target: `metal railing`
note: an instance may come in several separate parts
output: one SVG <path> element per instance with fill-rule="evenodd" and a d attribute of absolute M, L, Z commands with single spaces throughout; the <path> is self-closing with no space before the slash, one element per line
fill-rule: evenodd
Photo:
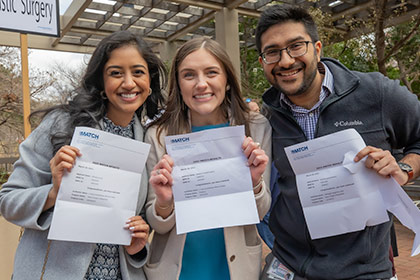
<path fill-rule="evenodd" d="M 403 188 L 410 197 L 414 200 L 420 200 L 420 179 L 416 179 L 418 180 L 415 180 L 411 183 L 404 186 L 403 187 Z"/>
<path fill-rule="evenodd" d="M 0 157 L 0 171 L 2 171 L 8 173 L 12 171 L 14 162 L 19 158 L 17 157 Z"/>
<path fill-rule="evenodd" d="M 404 186 L 402 186 L 405 191 L 414 202 L 419 209 L 420 209 L 420 177 L 418 178 L 409 184 Z"/>

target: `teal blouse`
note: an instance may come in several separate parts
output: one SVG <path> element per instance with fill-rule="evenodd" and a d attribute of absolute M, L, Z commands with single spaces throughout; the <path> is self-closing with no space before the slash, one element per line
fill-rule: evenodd
<path fill-rule="evenodd" d="M 180 280 L 194 280 L 198 279 L 203 280 L 212 280 L 216 279 L 221 280 L 229 280 L 230 278 L 226 255 L 225 241 L 223 228 L 222 228 L 192 232 L 187 234 L 183 254 Z M 229 122 L 223 124 L 192 127 L 192 132 L 202 131 L 203 130 L 229 126 Z"/>

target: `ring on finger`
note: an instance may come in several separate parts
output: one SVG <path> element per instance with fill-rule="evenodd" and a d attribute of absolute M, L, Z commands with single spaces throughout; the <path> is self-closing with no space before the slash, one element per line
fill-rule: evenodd
<path fill-rule="evenodd" d="M 259 142 L 255 142 L 255 143 L 257 146 L 257 148 L 261 148 L 259 147 L 261 146 Z"/>
<path fill-rule="evenodd" d="M 156 172 L 157 175 L 160 175 L 160 169 L 157 169 Z"/>

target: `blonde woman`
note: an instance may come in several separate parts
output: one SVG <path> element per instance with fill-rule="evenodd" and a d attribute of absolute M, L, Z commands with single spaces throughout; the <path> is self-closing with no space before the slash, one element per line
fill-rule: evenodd
<path fill-rule="evenodd" d="M 269 209 L 271 200 L 267 182 L 262 179 L 270 179 L 271 128 L 267 120 L 260 113 L 250 112 L 242 98 L 239 86 L 229 57 L 220 45 L 211 39 L 198 38 L 185 43 L 178 51 L 173 62 L 170 75 L 168 101 L 164 115 L 147 131 L 145 141 L 153 144 L 147 166 L 151 175 L 148 199 L 146 206 L 146 216 L 151 226 L 155 231 L 151 247 L 151 256 L 145 269 L 148 279 L 184 279 L 219 279 L 257 279 L 260 273 L 262 245 L 257 233 L 255 225 L 239 226 L 199 231 L 180 235 L 176 233 L 172 184 L 173 180 L 172 176 L 173 160 L 166 154 L 164 139 L 165 135 L 172 135 L 234 125 L 245 125 L 247 138 L 243 141 L 242 147 L 250 168 L 254 194 L 259 215 L 261 219 Z"/>

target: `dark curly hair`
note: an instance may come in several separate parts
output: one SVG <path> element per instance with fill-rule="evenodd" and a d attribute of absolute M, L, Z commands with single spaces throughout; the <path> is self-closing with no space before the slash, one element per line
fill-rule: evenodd
<path fill-rule="evenodd" d="M 66 131 L 51 131 L 51 139 L 54 149 L 54 153 L 63 145 L 69 144 L 75 127 L 82 126 L 95 127 L 106 114 L 108 100 L 101 97 L 101 93 L 104 89 L 103 70 L 105 65 L 109 59 L 112 51 L 124 46 L 131 45 L 137 47 L 144 60 L 147 62 L 150 78 L 150 86 L 152 93 L 141 107 L 136 110 L 136 115 L 140 118 L 144 105 L 148 118 L 153 119 L 158 114 L 164 102 L 163 89 L 166 87 L 167 77 L 165 66 L 142 38 L 128 31 L 118 31 L 104 38 L 98 45 L 93 53 L 88 65 L 80 86 L 75 92 L 74 97 L 65 104 L 55 106 L 32 113 L 31 117 L 39 113 L 47 114 L 54 111 L 60 111 L 68 113 L 71 116 Z"/>

